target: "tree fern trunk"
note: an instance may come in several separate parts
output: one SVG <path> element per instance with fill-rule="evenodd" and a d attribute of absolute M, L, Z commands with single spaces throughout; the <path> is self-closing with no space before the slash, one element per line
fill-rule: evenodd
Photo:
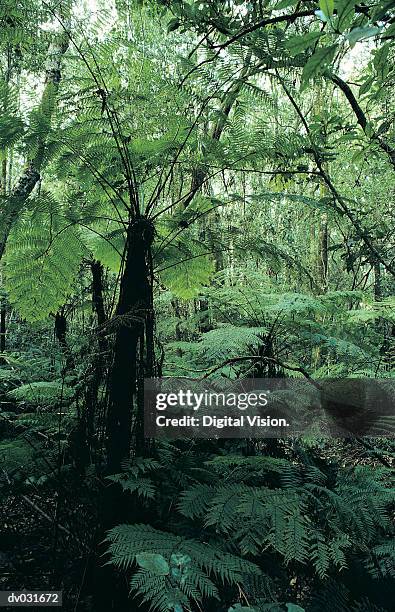
<path fill-rule="evenodd" d="M 54 335 L 58 341 L 65 359 L 65 371 L 75 370 L 75 363 L 73 355 L 71 350 L 67 341 L 67 321 L 63 309 L 62 309 L 55 314 Z"/>
<path fill-rule="evenodd" d="M 134 454 L 142 456 L 145 452 L 143 411 L 144 407 L 143 385 L 145 376 L 152 376 L 154 367 L 154 325 L 152 295 L 153 286 L 151 252 L 154 231 L 151 222 L 143 218 L 137 218 L 128 226 L 127 245 L 118 303 L 114 321 L 116 328 L 115 340 L 113 350 L 113 359 L 108 378 L 108 406 L 106 430 L 107 446 L 107 470 L 111 473 L 120 472 L 122 462 L 130 456 L 133 439 L 134 442 Z M 106 562 L 102 555 L 105 551 L 102 542 L 104 533 L 101 533 L 96 557 L 94 561 L 93 579 L 94 605 L 97 612 L 114 610 L 121 612 L 132 609 L 128 596 L 128 586 L 123 577 L 111 566 L 102 566 Z M 125 496 L 118 485 L 104 487 L 99 512 L 99 522 L 104 532 L 122 522 L 142 520 L 142 510 L 139 501 Z"/>
<path fill-rule="evenodd" d="M 99 390 L 103 375 L 105 364 L 105 356 L 107 352 L 107 343 L 104 334 L 103 327 L 106 322 L 107 318 L 104 305 L 103 267 L 100 261 L 93 260 L 90 265 L 92 276 L 92 310 L 96 314 L 97 332 L 97 343 L 95 347 L 97 351 L 94 357 L 92 365 L 92 373 L 85 393 L 86 413 L 86 437 L 92 450 L 94 445 L 95 419 L 99 402 Z"/>
<path fill-rule="evenodd" d="M 151 249 L 154 233 L 152 224 L 142 216 L 131 223 L 128 233 L 124 272 L 121 283 L 119 299 L 115 318 L 116 332 L 112 366 L 110 370 L 108 386 L 107 439 L 107 461 L 109 471 L 113 473 L 119 471 L 123 460 L 129 458 L 132 436 L 132 427 L 135 440 L 135 451 L 137 455 L 144 453 L 143 416 L 143 390 L 144 376 L 151 376 L 153 371 L 153 329 Z"/>

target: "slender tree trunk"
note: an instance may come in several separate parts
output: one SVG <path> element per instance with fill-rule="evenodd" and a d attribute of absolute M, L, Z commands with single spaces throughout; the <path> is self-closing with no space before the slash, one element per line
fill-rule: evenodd
<path fill-rule="evenodd" d="M 277 369 L 276 363 L 271 360 L 275 359 L 275 354 L 272 337 L 269 335 L 265 337 L 263 346 L 259 349 L 258 353 L 262 356 L 262 361 L 257 361 L 254 366 L 250 371 L 249 377 L 253 378 L 276 378 L 281 377 L 280 373 Z"/>
<path fill-rule="evenodd" d="M 0 312 L 0 352 L 4 353 L 6 349 L 6 324 L 7 302 L 6 294 L 4 289 L 4 291 L 0 298 L 1 299 Z M 3 157 L 0 180 L 0 196 L 7 196 L 7 157 Z M 1 286 L 3 286 L 3 271 L 1 268 L 0 272 L 1 276 Z M 4 362 L 4 358 L 0 358 L 0 364 Z"/>
<path fill-rule="evenodd" d="M 67 330 L 67 321 L 63 309 L 62 309 L 56 313 L 55 317 L 54 334 L 59 343 L 62 351 L 65 358 L 65 368 L 67 371 L 75 369 L 75 364 L 74 359 L 66 338 Z"/>
<path fill-rule="evenodd" d="M 24 207 L 26 201 L 39 181 L 45 153 L 46 145 L 46 135 L 44 135 L 38 144 L 37 151 L 34 157 L 28 161 L 24 171 L 17 182 L 13 190 L 11 190 L 2 207 L 0 214 L 0 224 L 1 228 L 0 237 L 0 261 L 4 253 L 9 235 L 15 223 Z M 45 85 L 41 100 L 41 106 L 44 106 L 50 118 L 55 109 L 55 102 L 61 78 L 61 62 L 69 44 L 69 39 L 66 33 L 64 32 L 56 36 L 48 51 L 48 57 L 45 68 Z"/>
<path fill-rule="evenodd" d="M 214 124 L 210 130 L 212 139 L 216 141 L 220 141 L 233 106 L 238 98 L 242 90 L 244 82 L 248 75 L 251 58 L 251 53 L 249 53 L 246 58 L 238 79 L 230 90 L 225 95 L 222 101 L 218 120 Z M 208 172 L 207 167 L 197 166 L 193 171 L 191 185 L 189 192 L 183 199 L 183 205 L 186 209 L 193 200 L 195 196 L 201 189 L 207 179 Z"/>
<path fill-rule="evenodd" d="M 319 240 L 319 281 L 322 293 L 326 293 L 328 289 L 328 223 L 327 216 L 325 213 L 321 218 L 321 222 Z"/>
<path fill-rule="evenodd" d="M 214 261 L 215 272 L 219 272 L 224 268 L 223 259 L 223 253 L 221 250 L 221 243 L 218 239 L 218 235 L 221 227 L 221 218 L 219 212 L 215 211 L 209 218 L 203 217 L 203 221 L 200 239 L 203 242 L 208 245 L 208 250 L 212 252 L 212 256 Z M 199 298 L 199 309 L 200 313 L 199 330 L 203 333 L 213 330 L 212 322 L 210 318 L 209 301 L 207 297 Z M 216 233 L 212 230 L 213 224 L 216 228 Z"/>
<path fill-rule="evenodd" d="M 380 302 L 383 297 L 382 285 L 381 270 L 381 266 L 379 261 L 375 260 L 373 262 L 373 266 L 374 282 L 373 286 L 374 298 L 375 302 Z M 389 334 L 388 325 L 383 318 L 380 317 L 375 320 L 375 329 L 378 334 L 382 335 L 384 339 L 383 344 L 381 351 L 382 351 L 384 347 L 384 355 L 386 351 L 385 348 L 388 343 L 388 338 Z"/>
<path fill-rule="evenodd" d="M 95 312 L 97 316 L 97 322 L 100 327 L 106 322 L 106 316 L 104 304 L 103 289 L 103 267 L 100 261 L 91 261 L 92 283 L 92 306 L 93 312 Z"/>
<path fill-rule="evenodd" d="M 0 353 L 4 353 L 6 349 L 6 315 L 7 311 L 6 306 L 6 298 L 4 297 L 3 296 L 1 304 L 0 317 Z"/>
<path fill-rule="evenodd" d="M 107 318 L 104 305 L 103 288 L 103 267 L 100 261 L 93 260 L 90 265 L 92 276 L 92 310 L 96 314 L 97 330 L 97 352 L 94 356 L 92 366 L 92 373 L 85 393 L 86 415 L 86 435 L 89 445 L 92 451 L 95 428 L 95 419 L 97 408 L 99 404 L 99 390 L 103 375 L 105 360 L 105 355 L 107 351 L 107 343 L 104 334 L 103 328 L 106 322 Z"/>
<path fill-rule="evenodd" d="M 180 304 L 178 298 L 174 297 L 171 301 L 171 305 L 174 311 L 174 313 L 177 319 L 177 322 L 175 326 L 175 337 L 177 341 L 182 341 L 183 339 L 183 335 L 180 326 L 181 320 L 182 318 Z M 181 357 L 182 353 L 179 348 L 178 350 L 177 348 L 177 354 Z"/>
<path fill-rule="evenodd" d="M 381 344 L 380 352 L 386 369 L 390 371 L 393 369 L 395 354 L 395 325 L 380 317 L 375 320 L 375 327 L 376 333 L 383 337 L 382 346 Z M 375 302 L 380 302 L 385 298 L 382 283 L 382 268 L 380 262 L 374 259 L 373 264 L 373 273 L 374 277 L 373 288 L 374 298 Z"/>
<path fill-rule="evenodd" d="M 374 282 L 374 298 L 376 302 L 377 302 L 381 301 L 382 297 L 382 293 L 381 272 L 381 267 L 380 263 L 376 259 L 373 264 Z"/>

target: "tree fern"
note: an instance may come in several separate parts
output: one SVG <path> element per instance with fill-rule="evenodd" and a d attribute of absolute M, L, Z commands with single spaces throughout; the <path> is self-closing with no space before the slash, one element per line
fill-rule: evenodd
<path fill-rule="evenodd" d="M 139 496 L 146 499 L 152 499 L 155 497 L 156 489 L 155 485 L 152 479 L 148 477 L 144 477 L 143 474 L 156 470 L 160 467 L 159 463 L 152 459 L 135 458 L 134 462 L 126 464 L 123 473 L 107 476 L 107 479 L 120 485 L 124 491 L 128 491 L 131 493 L 135 493 Z"/>
<path fill-rule="evenodd" d="M 55 405 L 63 401 L 70 400 L 73 395 L 72 389 L 61 381 L 53 381 L 51 382 L 41 381 L 39 382 L 32 382 L 18 387 L 8 393 L 9 397 L 19 402 L 42 407 Z"/>
<path fill-rule="evenodd" d="M 74 225 L 66 224 L 58 212 L 43 213 L 26 211 L 22 220 L 11 232 L 7 252 L 7 270 L 6 285 L 11 303 L 16 304 L 21 315 L 31 321 L 42 319 L 58 310 L 67 300 L 76 277 L 84 251 L 84 246 Z M 48 193 L 48 199 L 52 199 Z"/>
<path fill-rule="evenodd" d="M 131 588 L 141 595 L 145 601 L 149 601 L 153 609 L 162 612 L 170 610 L 182 609 L 183 604 L 190 605 L 191 599 L 200 602 L 206 597 L 218 598 L 218 592 L 213 579 L 230 584 L 242 583 L 244 575 L 260 572 L 255 565 L 229 553 L 222 552 L 220 548 L 154 529 L 146 525 L 120 525 L 110 531 L 107 537 L 111 563 L 120 568 L 132 568 L 136 564 L 144 567 L 132 577 Z M 157 564 L 153 563 L 152 552 L 157 558 Z"/>
<path fill-rule="evenodd" d="M 350 551 L 357 546 L 362 548 L 372 541 L 379 529 L 390 530 L 389 509 L 393 499 L 393 491 L 384 486 L 388 470 L 380 470 L 373 478 L 370 469 L 339 470 L 335 488 L 329 487 L 325 475 L 315 466 L 300 466 L 285 459 L 281 460 L 269 457 L 256 457 L 246 458 L 233 456 L 214 459 L 210 464 L 222 480 L 232 473 L 232 483 L 215 485 L 195 484 L 182 493 L 179 504 L 179 511 L 188 518 L 201 521 L 206 528 L 214 527 L 215 531 L 231 536 L 242 554 L 250 554 L 258 558 L 262 550 L 273 549 L 283 556 L 285 563 L 296 562 L 304 564 L 310 561 L 321 578 L 326 578 L 334 566 L 340 569 L 347 567 Z M 320 516 L 324 512 L 329 518 L 325 535 L 322 531 Z M 258 487 L 244 484 L 253 478 L 263 481 Z M 272 489 L 264 485 L 269 477 L 272 481 Z M 281 482 L 285 488 L 276 488 L 276 484 Z M 238 485 L 233 480 L 241 480 Z"/>

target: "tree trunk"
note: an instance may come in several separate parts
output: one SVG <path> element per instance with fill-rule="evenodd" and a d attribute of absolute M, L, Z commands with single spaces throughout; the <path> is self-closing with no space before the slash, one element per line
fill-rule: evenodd
<path fill-rule="evenodd" d="M 6 323 L 7 301 L 5 290 L 4 291 L 0 298 L 1 299 L 0 314 L 0 352 L 4 354 L 6 347 Z M 3 197 L 7 195 L 7 157 L 3 158 L 0 179 L 0 195 Z M 1 287 L 3 290 L 3 271 L 1 268 L 0 272 L 1 280 Z M 0 365 L 4 363 L 4 359 L 3 356 L 0 360 Z M 8 82 L 9 78 L 5 81 Z"/>
<path fill-rule="evenodd" d="M 116 329 L 112 363 L 108 378 L 108 402 L 106 432 L 107 458 L 107 472 L 112 473 L 121 472 L 122 462 L 129 458 L 134 437 L 134 455 L 141 456 L 145 454 L 146 448 L 144 437 L 144 376 L 152 376 L 154 371 L 154 341 L 153 286 L 151 247 L 154 236 L 153 224 L 142 216 L 130 223 L 128 230 L 124 270 L 121 282 L 119 298 L 114 322 Z M 94 561 L 93 576 L 94 605 L 97 612 L 108 612 L 112 610 L 122 612 L 132 609 L 128 596 L 128 589 L 124 577 L 112 566 L 104 566 L 105 546 L 100 542 Z M 136 522 L 143 520 L 142 508 L 138 499 L 127 497 L 117 484 L 104 487 L 99 512 L 99 522 L 104 533 L 117 524 L 127 521 Z"/>
<path fill-rule="evenodd" d="M 133 428 L 136 455 L 143 455 L 145 450 L 144 435 L 144 409 L 143 394 L 144 376 L 152 376 L 154 367 L 153 332 L 154 328 L 153 309 L 153 288 L 151 250 L 155 230 L 149 220 L 141 217 L 131 222 L 128 230 L 124 272 L 121 283 L 119 299 L 115 319 L 116 331 L 113 362 L 110 371 L 108 388 L 107 439 L 107 464 L 110 473 L 120 472 L 122 461 L 129 457 L 130 453 Z"/>
<path fill-rule="evenodd" d="M 373 262 L 373 266 L 374 282 L 373 286 L 374 298 L 375 302 L 380 302 L 383 297 L 382 285 L 381 270 L 381 266 L 379 261 L 375 260 Z M 384 353 L 387 353 L 385 348 L 388 343 L 388 325 L 382 317 L 380 317 L 375 320 L 375 329 L 378 334 L 384 337 L 383 344 L 381 350 L 382 351 L 384 346 Z"/>
<path fill-rule="evenodd" d="M 319 276 L 318 281 L 321 287 L 322 293 L 326 293 L 328 286 L 328 224 L 327 215 L 323 214 L 321 220 L 320 234 L 319 253 Z"/>
<path fill-rule="evenodd" d="M 103 267 L 100 261 L 91 261 L 92 283 L 92 308 L 93 312 L 97 314 L 97 323 L 100 328 L 106 321 L 106 315 L 104 306 L 103 289 Z"/>
<path fill-rule="evenodd" d="M 6 349 L 6 314 L 7 310 L 6 305 L 6 298 L 7 297 L 3 296 L 1 301 L 0 318 L 0 353 L 4 353 Z"/>
<path fill-rule="evenodd" d="M 374 298 L 376 302 L 377 302 L 381 301 L 382 297 L 381 274 L 381 267 L 380 262 L 376 261 L 375 259 L 373 264 L 374 280 Z"/>
<path fill-rule="evenodd" d="M 29 160 L 23 173 L 14 188 L 8 195 L 2 207 L 0 214 L 0 224 L 1 228 L 0 239 L 0 261 L 4 253 L 9 235 L 24 206 L 26 201 L 39 181 L 46 147 L 46 134 L 38 144 L 37 151 L 34 158 Z M 69 44 L 69 39 L 66 33 L 64 32 L 55 37 L 54 41 L 50 46 L 48 52 L 48 57 L 45 69 L 45 85 L 40 105 L 45 107 L 47 113 L 49 113 L 50 119 L 54 111 L 54 103 L 49 103 L 50 100 L 56 96 L 61 78 L 61 62 Z"/>
<path fill-rule="evenodd" d="M 75 364 L 74 359 L 66 338 L 67 328 L 67 321 L 63 309 L 59 310 L 55 316 L 54 335 L 58 341 L 65 359 L 65 371 L 75 370 Z"/>
<path fill-rule="evenodd" d="M 100 386 L 103 376 L 105 361 L 105 356 L 107 352 L 107 343 L 104 334 L 103 328 L 106 322 L 107 318 L 104 305 L 103 290 L 103 267 L 100 261 L 93 260 L 90 265 L 92 276 L 92 311 L 96 314 L 97 330 L 97 343 L 95 346 L 98 352 L 94 354 L 92 365 L 92 373 L 85 394 L 86 414 L 86 435 L 91 451 L 94 445 L 95 423 L 95 418 L 99 404 L 99 392 Z"/>

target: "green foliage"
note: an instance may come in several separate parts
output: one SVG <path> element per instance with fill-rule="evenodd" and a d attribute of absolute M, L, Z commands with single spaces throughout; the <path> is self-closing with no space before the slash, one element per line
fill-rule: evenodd
<path fill-rule="evenodd" d="M 51 195 L 47 193 L 39 196 L 36 201 L 31 202 L 32 207 L 38 207 L 31 212 L 26 210 L 21 221 L 13 230 L 8 241 L 7 250 L 7 268 L 6 285 L 11 303 L 15 304 L 20 314 L 29 321 L 36 321 L 47 317 L 50 313 L 54 313 L 64 304 L 72 289 L 84 251 L 84 247 L 77 230 L 73 224 L 67 223 L 60 213 L 59 205 Z"/>
<path fill-rule="evenodd" d="M 118 273 L 120 269 L 121 265 L 122 254 L 124 249 L 124 237 L 120 231 L 108 232 L 104 239 L 97 235 L 89 231 L 85 231 L 85 239 L 87 246 L 92 253 L 95 259 L 99 261 L 113 272 Z"/>
<path fill-rule="evenodd" d="M 333 61 L 337 48 L 336 44 L 331 46 L 318 48 L 314 53 L 309 59 L 306 64 L 303 70 L 302 77 L 302 83 L 305 88 L 309 80 L 313 77 L 323 73 L 324 69 Z"/>
<path fill-rule="evenodd" d="M 164 255 L 166 258 L 166 265 L 160 269 L 161 277 L 165 286 L 170 289 L 175 296 L 184 299 L 190 299 L 197 296 L 202 290 L 204 286 L 208 284 L 214 271 L 214 265 L 212 260 L 209 255 L 204 254 L 194 254 L 189 249 L 181 248 L 175 245 L 166 249 Z"/>
<path fill-rule="evenodd" d="M 321 36 L 321 32 L 311 32 L 304 35 L 298 35 L 288 39 L 285 44 L 286 49 L 290 52 L 291 55 L 295 55 L 303 51 L 307 48 L 314 45 L 318 41 Z"/>
<path fill-rule="evenodd" d="M 43 458 L 41 446 L 29 444 L 25 439 L 2 439 L 0 442 L 0 459 L 2 467 L 2 472 L 0 476 L 0 492 L 3 493 L 2 488 L 7 488 L 13 483 L 20 485 L 29 484 L 29 478 L 33 478 L 37 479 L 44 475 L 48 470 L 48 466 Z"/>
<path fill-rule="evenodd" d="M 9 397 L 19 402 L 42 407 L 55 405 L 68 400 L 73 396 L 73 390 L 61 381 L 55 381 L 49 382 L 41 381 L 39 382 L 33 382 L 19 386 L 8 393 Z"/>
<path fill-rule="evenodd" d="M 17 372 L 11 369 L 4 367 L 0 369 L 0 392 L 3 394 L 10 390 L 16 386 L 20 383 L 20 377 Z"/>
<path fill-rule="evenodd" d="M 392 322 L 394 311 L 391 297 L 376 304 L 358 291 L 336 291 L 314 296 L 300 293 L 280 293 L 276 288 L 273 292 L 264 274 L 259 274 L 248 265 L 232 271 L 235 286 L 230 286 L 222 281 L 227 275 L 227 271 L 217 274 L 216 285 L 205 291 L 212 330 L 201 334 L 198 342 L 172 343 L 169 348 L 175 353 L 181 350 L 184 356 L 181 366 L 185 367 L 185 358 L 190 360 L 193 373 L 193 365 L 197 371 L 224 364 L 214 374 L 221 372 L 227 376 L 233 377 L 249 371 L 254 362 L 242 361 L 236 359 L 262 355 L 262 364 L 268 358 L 289 364 L 302 364 L 311 375 L 316 377 L 361 375 L 374 377 L 382 366 L 381 375 L 387 376 L 386 365 L 382 363 L 377 347 L 376 320 Z M 319 347 L 322 356 L 318 364 L 314 359 L 314 350 Z M 285 369 L 287 376 L 301 376 L 298 372 Z M 306 355 L 306 345 L 311 351 Z M 236 357 L 235 363 L 227 363 Z M 281 346 L 281 353 L 276 350 Z"/>
<path fill-rule="evenodd" d="M 17 469 L 21 466 L 29 465 L 32 454 L 32 449 L 22 440 L 3 440 L 0 444 L 0 457 L 5 470 L 13 470 Z"/>
<path fill-rule="evenodd" d="M 212 254 L 207 252 L 199 239 L 195 236 L 193 231 L 181 230 L 189 226 L 200 213 L 208 208 L 207 204 L 204 200 L 185 213 L 180 215 L 176 214 L 160 227 L 158 246 L 154 251 L 154 260 L 163 283 L 176 296 L 182 299 L 190 299 L 196 297 L 209 282 L 214 272 L 214 263 Z"/>
<path fill-rule="evenodd" d="M 291 603 L 287 603 L 287 612 L 305 612 L 303 608 L 295 604 Z"/>
<path fill-rule="evenodd" d="M 218 591 L 212 578 L 230 584 L 242 583 L 243 575 L 260 572 L 255 565 L 229 553 L 222 552 L 220 548 L 154 529 L 147 525 L 120 525 L 110 531 L 107 537 L 111 561 L 116 567 L 131 568 L 135 562 L 142 568 L 136 572 L 131 582 L 131 589 L 143 597 L 143 601 L 149 601 L 153 609 L 162 612 L 173 609 L 177 606 L 190 605 L 191 599 L 200 602 L 206 597 L 218 598 Z"/>
<path fill-rule="evenodd" d="M 238 327 L 228 324 L 223 324 L 217 329 L 205 333 L 199 346 L 203 358 L 208 360 L 211 363 L 219 362 L 227 358 L 231 358 L 250 351 L 253 354 L 257 354 L 264 344 L 264 340 L 265 334 L 269 331 L 264 327 Z"/>
<path fill-rule="evenodd" d="M 17 106 L 17 89 L 9 83 L 0 81 L 0 154 L 2 158 L 5 152 L 19 141 L 23 135 L 25 130 L 25 126 L 22 118 L 20 117 Z"/>
<path fill-rule="evenodd" d="M 120 485 L 124 491 L 128 491 L 131 493 L 135 493 L 140 497 L 144 499 L 153 499 L 155 496 L 156 488 L 151 478 L 143 477 L 142 474 L 156 470 L 161 466 L 158 462 L 152 459 L 136 458 L 133 463 L 125 465 L 124 473 L 107 476 L 107 479 Z"/>
<path fill-rule="evenodd" d="M 331 17 L 333 15 L 334 9 L 334 0 L 320 0 L 320 8 L 324 13 L 327 17 Z"/>
<path fill-rule="evenodd" d="M 331 453 L 331 442 L 320 459 L 312 453 L 307 453 L 303 441 L 281 458 L 264 454 L 248 456 L 225 453 L 207 459 L 202 469 L 197 468 L 193 453 L 190 466 L 187 454 L 182 455 L 184 478 L 180 478 L 180 465 L 174 464 L 174 447 L 170 456 L 166 447 L 158 448 L 161 465 L 156 465 L 152 478 L 161 484 L 153 507 L 157 507 L 159 499 L 175 498 L 174 484 L 169 487 L 174 469 L 178 473 L 177 488 L 179 500 L 168 523 L 160 530 L 147 525 L 120 525 L 110 531 L 107 538 L 111 563 L 133 573 L 131 584 L 133 590 L 157 610 L 172 610 L 174 606 L 189 606 L 191 597 L 203 605 L 206 598 L 223 598 L 222 583 L 229 584 L 226 598 L 231 609 L 239 609 L 244 603 L 231 604 L 231 584 L 239 584 L 249 601 L 251 610 L 280 610 L 282 605 L 291 610 L 315 610 L 319 600 L 336 596 L 327 594 L 306 596 L 304 606 L 284 601 L 284 593 L 291 575 L 315 575 L 315 585 L 330 585 L 330 579 L 353 565 L 356 553 L 363 560 L 368 572 L 377 577 L 377 567 L 384 576 L 394 558 L 392 542 L 391 510 L 395 491 L 388 486 L 389 469 L 366 466 L 344 467 L 333 461 L 321 461 L 326 452 Z M 277 558 L 286 574 L 283 578 L 264 575 Z M 344 609 L 358 609 L 359 603 L 350 604 L 350 593 L 344 595 Z M 383 539 L 383 544 L 377 544 L 377 538 Z"/>
<path fill-rule="evenodd" d="M 169 575 L 170 571 L 170 567 L 169 565 L 162 555 L 157 554 L 153 553 L 142 553 L 135 556 L 138 565 L 152 574 L 159 576 L 165 576 Z"/>

